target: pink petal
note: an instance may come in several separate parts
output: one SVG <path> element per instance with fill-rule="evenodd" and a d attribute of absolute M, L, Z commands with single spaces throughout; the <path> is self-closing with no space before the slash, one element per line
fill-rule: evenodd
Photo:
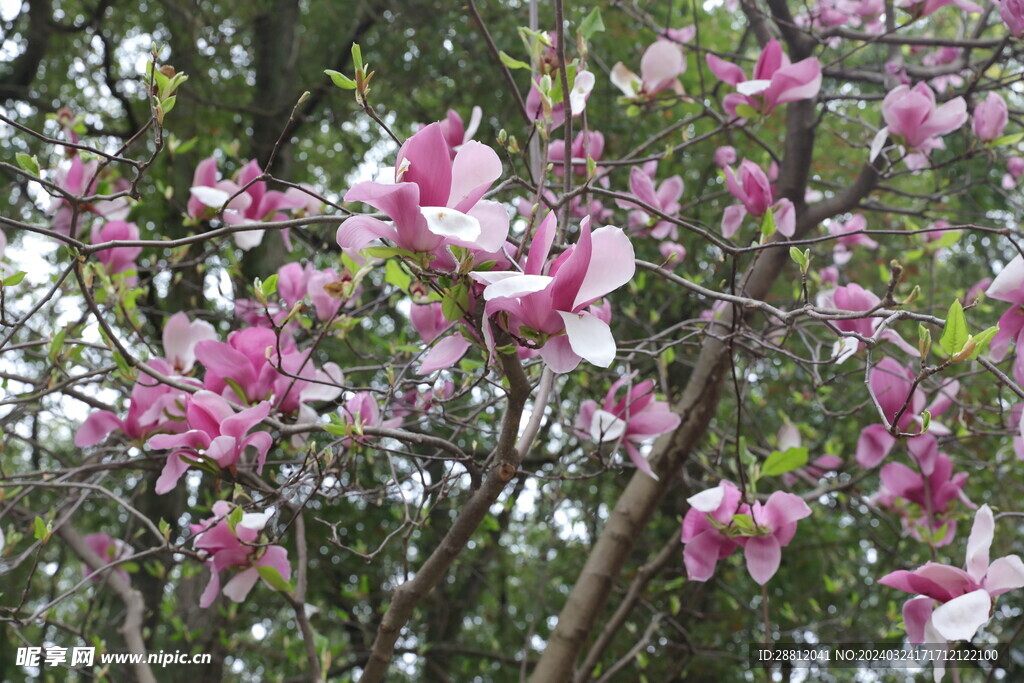
<path fill-rule="evenodd" d="M 74 440 L 75 446 L 81 448 L 93 446 L 102 441 L 112 432 L 117 430 L 124 431 L 124 422 L 110 411 L 101 410 L 93 413 L 89 416 L 77 431 Z"/>
<path fill-rule="evenodd" d="M 740 204 L 731 205 L 724 210 L 723 218 L 721 228 L 724 237 L 730 238 L 736 233 L 747 214 L 746 209 Z"/>
<path fill-rule="evenodd" d="M 1001 270 L 986 291 L 986 295 L 992 298 L 1015 304 L 1024 300 L 1024 257 L 1017 255 Z"/>
<path fill-rule="evenodd" d="M 981 506 L 976 513 L 967 545 L 966 562 L 966 569 L 969 575 L 977 582 L 981 582 L 988 570 L 989 564 L 989 554 L 994 534 L 994 518 L 991 510 L 987 504 Z"/>
<path fill-rule="evenodd" d="M 424 357 L 420 366 L 417 370 L 417 374 L 426 375 L 442 369 L 450 368 L 463 357 L 471 345 L 469 341 L 457 333 L 443 339 L 432 347 Z"/>
<path fill-rule="evenodd" d="M 755 537 L 748 539 L 744 547 L 747 568 L 751 576 L 758 584 L 763 585 L 777 572 L 781 562 L 781 548 L 777 539 L 773 536 Z"/>
<path fill-rule="evenodd" d="M 432 123 L 419 131 L 405 142 L 398 153 L 396 167 L 400 168 L 406 160 L 410 163 L 404 173 L 402 185 L 415 183 L 419 188 L 418 200 L 422 206 L 448 206 L 448 200 L 452 190 L 453 178 L 451 157 L 439 123 Z"/>
<path fill-rule="evenodd" d="M 580 364 L 581 357 L 572 349 L 567 336 L 560 336 L 548 341 L 539 351 L 542 358 L 549 369 L 553 372 L 559 374 L 570 372 Z"/>
<path fill-rule="evenodd" d="M 895 443 L 895 439 L 882 424 L 874 424 L 867 427 L 862 430 L 858 439 L 856 450 L 856 460 L 862 467 L 870 469 L 876 466 L 888 455 Z"/>
<path fill-rule="evenodd" d="M 502 167 L 500 159 L 492 148 L 475 141 L 465 143 L 457 153 L 451 168 L 451 187 L 450 194 L 445 205 L 462 212 L 468 212 L 482 197 L 494 181 L 501 177 Z"/>
<path fill-rule="evenodd" d="M 176 454 L 169 455 L 161 474 L 156 483 L 154 491 L 160 496 L 174 489 L 178 481 L 181 477 L 189 468 L 190 464 Z"/>
<path fill-rule="evenodd" d="M 811 510 L 800 496 L 782 491 L 775 491 L 769 498 L 764 508 L 766 517 L 772 529 L 777 529 L 795 522 L 810 515 Z"/>
<path fill-rule="evenodd" d="M 236 603 L 243 602 L 259 578 L 259 574 L 255 568 L 249 568 L 234 576 L 224 587 L 222 593 Z"/>
<path fill-rule="evenodd" d="M 990 595 L 994 597 L 1013 589 L 1024 587 L 1024 563 L 1016 554 L 995 559 L 989 566 L 983 585 Z"/>
<path fill-rule="evenodd" d="M 907 601 L 904 605 L 902 611 L 909 643 L 917 645 L 925 642 L 925 627 L 931 617 L 933 608 L 933 600 L 928 597 L 918 597 Z"/>
<path fill-rule="evenodd" d="M 689 580 L 703 582 L 709 580 L 713 575 L 718 560 L 727 548 L 730 554 L 737 544 L 722 536 L 717 530 L 711 529 L 692 538 L 684 547 L 684 562 Z"/>
<path fill-rule="evenodd" d="M 576 296 L 573 306 L 574 310 L 587 305 L 624 285 L 631 280 L 635 272 L 634 250 L 629 238 L 620 228 L 605 226 L 592 232 L 592 253 L 587 270 Z"/>
<path fill-rule="evenodd" d="M 745 80 L 746 77 L 742 69 L 734 64 L 725 61 L 708 52 L 706 59 L 707 66 L 718 79 L 733 86 Z"/>

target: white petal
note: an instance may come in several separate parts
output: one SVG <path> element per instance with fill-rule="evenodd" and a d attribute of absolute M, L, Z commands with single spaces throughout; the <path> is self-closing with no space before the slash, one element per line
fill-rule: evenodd
<path fill-rule="evenodd" d="M 239 525 L 249 529 L 259 531 L 263 529 L 275 513 L 276 509 L 272 507 L 261 513 L 244 513 Z"/>
<path fill-rule="evenodd" d="M 973 525 L 968 539 L 966 557 L 966 570 L 974 580 L 980 582 L 986 575 L 989 565 L 989 553 L 994 534 L 994 518 L 991 510 L 987 504 L 980 507 L 976 513 Z"/>
<path fill-rule="evenodd" d="M 699 511 L 707 513 L 711 513 L 718 509 L 724 499 L 726 488 L 720 485 L 716 487 L 688 497 L 687 501 L 690 506 Z"/>
<path fill-rule="evenodd" d="M 203 204 L 211 208 L 220 209 L 227 201 L 231 195 L 224 191 L 212 187 L 202 186 L 190 187 L 190 193 Z"/>
<path fill-rule="evenodd" d="M 627 426 L 626 422 L 617 417 L 611 413 L 599 408 L 593 415 L 590 431 L 591 436 L 595 442 L 604 442 L 615 441 L 624 434 Z"/>
<path fill-rule="evenodd" d="M 837 364 L 845 362 L 849 358 L 859 349 L 859 343 L 857 339 L 852 337 L 844 337 L 843 339 L 834 343 L 832 349 L 832 357 Z"/>
<path fill-rule="evenodd" d="M 473 139 L 478 129 L 482 119 L 482 109 L 478 106 L 474 106 L 471 113 L 470 121 L 464 132 L 463 144 Z"/>
<path fill-rule="evenodd" d="M 741 82 L 737 84 L 736 89 L 738 93 L 749 96 L 758 94 L 768 89 L 771 84 L 771 80 L 762 79 Z"/>
<path fill-rule="evenodd" d="M 983 589 L 979 589 L 953 599 L 935 609 L 932 616 L 932 624 L 939 634 L 951 641 L 960 640 L 971 641 L 979 628 L 989 620 L 989 615 L 992 603 L 989 593 Z"/>
<path fill-rule="evenodd" d="M 237 246 L 243 250 L 247 251 L 257 246 L 261 243 L 264 236 L 265 230 L 250 230 L 232 233 L 234 240 Z"/>
<path fill-rule="evenodd" d="M 869 163 L 872 163 L 881 152 L 888 137 L 888 131 L 887 127 L 882 127 L 878 132 L 873 139 L 870 147 L 869 158 Z"/>
<path fill-rule="evenodd" d="M 502 297 L 515 298 L 546 289 L 552 281 L 552 277 L 540 275 L 517 274 L 497 281 L 487 286 L 483 292 L 484 300 L 489 301 L 495 298 Z"/>
<path fill-rule="evenodd" d="M 428 230 L 433 234 L 445 237 L 452 237 L 465 241 L 472 242 L 479 238 L 481 233 L 481 225 L 477 219 L 464 213 L 445 207 L 421 207 L 420 211 L 426 220 Z"/>
<path fill-rule="evenodd" d="M 571 348 L 578 355 L 593 364 L 600 367 L 609 367 L 614 359 L 617 350 L 614 339 L 607 324 L 595 316 L 588 313 L 568 313 L 561 311 L 556 311 L 563 320 Z"/>
<path fill-rule="evenodd" d="M 637 95 L 637 86 L 641 83 L 641 79 L 633 72 L 628 69 L 620 62 L 613 67 L 611 74 L 611 83 L 621 90 L 626 97 L 634 99 Z"/>
<path fill-rule="evenodd" d="M 595 84 L 595 77 L 593 73 L 588 71 L 580 71 L 576 76 L 570 95 L 570 105 L 573 115 L 583 112 L 586 106 L 586 101 Z"/>

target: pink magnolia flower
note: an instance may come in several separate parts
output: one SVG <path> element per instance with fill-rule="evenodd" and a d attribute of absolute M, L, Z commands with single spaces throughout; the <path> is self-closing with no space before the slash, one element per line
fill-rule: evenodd
<path fill-rule="evenodd" d="M 191 197 L 187 207 L 190 217 L 201 219 L 211 218 L 234 195 L 244 188 L 242 192 L 233 198 L 222 215 L 224 222 L 230 225 L 245 225 L 271 220 L 284 220 L 287 216 L 282 211 L 297 209 L 307 214 L 313 206 L 320 206 L 318 201 L 311 205 L 311 196 L 292 187 L 289 192 L 269 191 L 265 181 L 255 181 L 263 172 L 255 158 L 245 164 L 238 173 L 235 182 L 217 180 L 216 158 L 211 157 L 198 164 L 190 191 Z M 232 234 L 236 245 L 243 250 L 250 250 L 261 243 L 265 230 L 250 230 Z M 290 246 L 287 230 L 282 230 L 286 246 Z"/>
<path fill-rule="evenodd" d="M 927 434 L 908 440 L 908 448 L 918 467 L 917 471 L 900 463 L 888 463 L 880 470 L 881 488 L 876 498 L 878 504 L 897 512 L 905 529 L 917 540 L 926 541 L 935 547 L 940 547 L 951 543 L 956 533 L 957 522 L 954 516 L 955 502 L 959 500 L 972 510 L 976 507 L 962 492 L 969 474 L 962 472 L 954 474 L 952 462 L 948 455 L 939 451 L 937 442 L 934 436 Z"/>
<path fill-rule="evenodd" d="M 858 284 L 852 283 L 847 285 L 836 288 L 831 297 L 835 307 L 844 311 L 872 311 L 878 308 L 881 301 L 874 293 L 864 289 Z M 883 322 L 883 318 L 864 317 L 852 319 L 843 319 L 834 321 L 835 326 L 840 330 L 846 332 L 852 332 L 868 338 L 874 338 Z M 909 344 L 893 329 L 886 327 L 879 334 L 880 339 L 892 342 L 902 350 L 912 356 L 920 356 L 919 350 Z M 862 341 L 858 347 L 865 346 Z"/>
<path fill-rule="evenodd" d="M 565 106 L 564 102 L 551 103 L 550 101 L 546 103 L 540 88 L 541 76 L 536 76 L 531 81 L 531 85 L 525 103 L 528 114 L 533 122 L 544 116 L 545 106 L 549 105 L 551 109 L 551 130 L 556 129 L 565 123 Z M 569 95 L 569 100 L 573 118 L 580 116 L 584 111 L 590 95 L 596 82 L 596 78 L 592 72 L 585 70 L 580 70 L 575 76 Z M 553 82 L 561 76 L 556 72 L 551 72 L 551 77 Z M 549 58 L 551 63 L 556 63 L 553 49 Z"/>
<path fill-rule="evenodd" d="M 741 204 L 727 207 L 723 215 L 722 228 L 724 237 L 731 237 L 739 228 L 746 215 L 762 217 L 771 209 L 778 232 L 787 237 L 792 236 L 795 230 L 795 209 L 791 201 L 785 198 L 775 200 L 774 192 L 768 177 L 759 166 L 751 161 L 744 159 L 740 166 L 738 179 L 731 167 L 725 167 L 726 184 L 729 191 Z"/>
<path fill-rule="evenodd" d="M 69 194 L 79 198 L 97 194 L 100 188 L 99 161 L 95 159 L 85 162 L 76 154 L 70 158 L 69 164 L 58 169 L 53 180 L 54 184 Z M 116 199 L 100 200 L 79 205 L 80 211 L 96 215 L 108 221 L 122 221 L 127 218 L 130 210 L 129 202 L 124 196 Z M 62 197 L 54 197 L 46 213 L 52 217 L 52 230 L 65 235 L 69 235 L 73 213 L 71 203 Z M 113 183 L 112 192 L 118 192 L 127 188 L 126 180 L 120 179 Z M 80 225 L 78 231 L 82 232 Z"/>
<path fill-rule="evenodd" d="M 988 505 L 984 505 L 977 511 L 967 545 L 965 569 L 929 561 L 914 571 L 897 570 L 877 580 L 879 584 L 920 596 L 908 600 L 903 607 L 903 615 L 909 641 L 913 644 L 930 643 L 945 643 L 949 641 L 972 640 L 979 629 L 989 621 L 997 597 L 1006 592 L 1024 586 L 1024 564 L 1017 555 L 1005 556 L 990 562 L 990 550 L 994 535 L 994 517 Z M 936 659 L 935 680 L 941 680 L 942 672 Z"/>
<path fill-rule="evenodd" d="M 956 380 L 949 381 L 939 387 L 933 400 L 926 406 L 926 396 L 920 386 L 914 387 L 914 373 L 907 367 L 888 357 L 884 357 L 869 372 L 869 390 L 879 406 L 888 425 L 896 424 L 900 431 L 905 432 L 915 423 L 920 424 L 922 411 L 926 409 L 933 418 L 939 417 L 951 407 L 960 386 Z M 856 448 L 856 459 L 863 468 L 874 468 L 888 455 L 895 443 L 895 437 L 891 435 L 885 424 L 878 423 L 866 427 L 861 431 Z M 949 430 L 938 421 L 932 418 L 928 431 L 934 434 L 948 434 Z M 928 435 L 909 438 L 908 446 L 912 451 L 923 444 Z M 898 422 L 895 416 L 902 410 Z"/>
<path fill-rule="evenodd" d="M 366 439 L 363 435 L 363 427 L 373 427 L 396 428 L 402 425 L 402 417 L 393 417 L 389 419 L 383 419 L 377 400 L 371 392 L 363 391 L 355 394 L 344 402 L 339 411 L 344 422 L 352 427 L 356 436 L 354 440 L 365 443 Z M 349 443 L 346 438 L 345 443 Z"/>
<path fill-rule="evenodd" d="M 1024 1 L 1020 0 L 996 0 L 1000 15 L 1012 36 L 1019 36 L 1024 35 Z"/>
<path fill-rule="evenodd" d="M 134 554 L 133 549 L 122 540 L 113 538 L 106 533 L 95 533 L 84 536 L 83 540 L 106 564 L 129 558 Z M 89 567 L 85 567 L 85 576 L 94 581 L 101 581 L 102 577 Z M 130 576 L 126 570 L 122 569 L 113 570 L 126 581 L 130 581 Z"/>
<path fill-rule="evenodd" d="M 608 225 L 591 232 L 588 218 L 581 223 L 579 241 L 549 262 L 548 257 L 555 237 L 556 221 L 552 212 L 541 223 L 533 240 L 522 271 L 473 272 L 470 276 L 486 286 L 482 293 L 485 301 L 484 317 L 489 321 L 500 314 L 499 319 L 484 326 L 485 344 L 493 350 L 493 333 L 490 324 L 498 324 L 524 345 L 522 340 L 533 340 L 547 366 L 557 373 L 571 372 L 583 358 L 600 367 L 608 367 L 615 358 L 616 346 L 608 324 L 590 309 L 595 302 L 629 281 L 635 272 L 634 251 L 629 239 L 621 229 Z"/>
<path fill-rule="evenodd" d="M 223 469 L 236 467 L 246 447 L 253 446 L 257 454 L 257 473 L 261 472 L 273 440 L 269 432 L 259 431 L 249 434 L 251 430 L 270 414 L 270 404 L 265 401 L 238 413 L 220 396 L 204 389 L 188 398 L 185 413 L 187 430 L 179 434 L 159 434 L 150 438 L 146 445 L 152 450 L 172 450 L 154 488 L 157 495 L 172 491 L 178 481 L 195 461 L 200 460 L 215 464 Z"/>
<path fill-rule="evenodd" d="M 200 607 L 209 607 L 221 591 L 220 573 L 233 568 L 236 572 L 223 588 L 223 594 L 235 602 L 243 602 L 259 578 L 259 567 L 271 567 L 286 581 L 292 576 L 286 548 L 276 545 L 262 544 L 261 533 L 274 513 L 273 509 L 260 513 L 244 513 L 238 523 L 232 526 L 228 520 L 235 507 L 226 501 L 218 501 L 211 507 L 214 516 L 190 527 L 196 549 L 207 555 L 206 564 L 211 572 L 211 577 L 200 598 Z M 269 587 L 276 590 L 270 582 L 264 579 L 264 583 Z"/>
<path fill-rule="evenodd" d="M 878 248 L 878 243 L 865 234 L 848 234 L 852 233 L 859 233 L 867 229 L 867 220 L 862 214 L 855 214 L 845 222 L 830 220 L 825 223 L 830 234 L 838 237 L 835 243 L 833 254 L 834 262 L 838 265 L 845 265 L 852 257 L 853 246 L 861 246 L 871 249 Z"/>
<path fill-rule="evenodd" d="M 666 261 L 666 265 L 672 268 L 676 267 L 686 257 L 687 251 L 684 246 L 674 242 L 668 241 L 664 241 L 659 246 L 659 252 Z"/>
<path fill-rule="evenodd" d="M 992 340 L 989 347 L 989 356 L 995 362 L 1000 362 L 1004 359 L 1012 341 L 1015 341 L 1019 348 L 1022 343 L 1021 335 L 1024 331 L 1024 259 L 1018 254 L 999 273 L 986 291 L 986 296 L 1011 304 L 998 321 L 999 330 Z M 1015 373 L 1019 363 L 1015 363 Z"/>
<path fill-rule="evenodd" d="M 508 233 L 509 217 L 501 203 L 481 199 L 483 195 L 501 174 L 502 166 L 497 154 L 489 147 L 473 141 L 465 143 L 452 161 L 440 124 L 433 122 L 408 139 L 399 151 L 393 185 L 370 181 L 358 183 L 345 194 L 345 201 L 363 202 L 387 214 L 393 220 L 393 227 L 371 216 L 351 216 L 337 230 L 337 241 L 341 247 L 359 250 L 375 239 L 383 238 L 408 251 L 434 254 L 442 260 L 450 258 L 445 250 L 446 245 L 456 245 L 489 253 L 501 250 Z"/>
<path fill-rule="evenodd" d="M 795 535 L 798 521 L 810 515 L 812 511 L 799 496 L 779 491 L 773 492 L 766 503 L 755 502 L 752 506 L 742 503 L 740 491 L 730 482 L 722 481 L 718 487 L 706 490 L 687 499 L 691 506 L 684 518 L 681 540 L 684 544 L 684 560 L 689 580 L 706 582 L 713 574 L 718 560 L 727 557 L 739 546 L 743 546 L 748 571 L 755 582 L 763 586 L 777 571 L 781 562 L 781 548 L 789 544 Z"/>
<path fill-rule="evenodd" d="M 600 131 L 583 130 L 574 137 L 570 150 L 571 156 L 571 166 L 574 173 L 580 175 L 587 175 L 587 159 L 601 160 L 606 140 Z M 556 176 L 561 177 L 564 173 L 565 141 L 560 139 L 550 142 L 548 159 Z"/>
<path fill-rule="evenodd" d="M 989 92 L 985 100 L 980 103 L 975 107 L 973 119 L 973 132 L 981 140 L 985 142 L 991 142 L 999 138 L 1003 133 L 1008 121 L 1008 107 L 1002 96 L 995 92 Z"/>
<path fill-rule="evenodd" d="M 912 88 L 905 85 L 898 86 L 889 92 L 883 100 L 882 111 L 886 126 L 877 136 L 884 141 L 885 134 L 899 139 L 913 152 L 926 154 L 932 149 L 940 149 L 944 146 L 939 137 L 960 128 L 967 120 L 966 103 L 962 97 L 957 97 L 937 107 L 933 90 L 923 81 Z"/>
<path fill-rule="evenodd" d="M 424 375 L 452 366 L 462 358 L 472 344 L 461 335 L 457 333 L 446 337 L 434 345 L 424 356 L 420 365 L 417 369 L 417 374 Z M 411 322 L 425 344 L 430 344 L 439 338 L 446 331 L 454 325 L 454 321 L 448 321 L 444 316 L 441 304 L 436 302 L 428 304 L 412 306 L 410 312 Z"/>
<path fill-rule="evenodd" d="M 141 371 L 132 390 L 127 415 L 123 420 L 111 411 L 101 410 L 91 413 L 76 433 L 74 444 L 81 448 L 93 446 L 101 442 L 114 431 L 120 431 L 132 441 L 140 440 L 158 431 L 174 432 L 183 429 L 182 408 L 186 399 L 186 392 L 159 382 Z M 174 368 L 162 359 L 154 358 L 144 364 L 162 374 L 171 376 L 175 374 Z M 178 377 L 185 381 L 196 381 Z"/>
<path fill-rule="evenodd" d="M 611 82 L 629 99 L 647 100 L 660 92 L 670 90 L 679 95 L 686 94 L 678 77 L 686 71 L 686 63 L 681 48 L 676 44 L 668 40 L 659 39 L 650 45 L 645 51 L 641 61 L 641 75 L 637 76 L 621 62 L 616 63 L 611 72 Z"/>
<path fill-rule="evenodd" d="M 735 148 L 731 146 L 719 146 L 714 153 L 714 161 L 716 165 L 724 170 L 726 167 L 730 166 L 736 162 L 738 158 Z"/>
<path fill-rule="evenodd" d="M 1024 176 L 1024 157 L 1014 156 L 1007 160 L 1007 172 L 1003 177 L 1001 183 L 1003 189 L 1010 190 L 1014 188 L 1021 177 Z"/>
<path fill-rule="evenodd" d="M 630 169 L 630 191 L 639 200 L 666 215 L 672 216 L 680 210 L 679 200 L 685 187 L 679 175 L 669 177 L 656 187 L 652 176 L 645 169 L 635 166 Z M 649 214 L 641 208 L 629 213 L 630 228 L 646 231 L 655 239 L 678 238 L 678 227 L 669 221 L 658 218 Z M 638 206 L 626 200 L 615 200 L 620 208 L 629 209 Z"/>
<path fill-rule="evenodd" d="M 135 260 L 142 251 L 141 247 L 124 246 L 105 249 L 96 252 L 97 258 L 103 265 L 108 275 L 112 275 L 136 268 Z M 122 221 L 107 221 L 98 230 L 94 230 L 91 239 L 93 244 L 115 241 L 132 241 L 139 240 L 140 234 L 136 224 Z M 133 276 L 128 279 L 127 284 L 132 287 L 138 279 Z"/>
<path fill-rule="evenodd" d="M 647 460 L 637 449 L 638 444 L 677 428 L 680 423 L 679 416 L 671 412 L 668 402 L 656 400 L 654 396 L 654 382 L 649 380 L 633 385 L 623 398 L 616 400 L 619 389 L 634 379 L 632 375 L 620 379 L 613 383 L 600 407 L 594 400 L 586 400 L 581 406 L 575 429 L 580 438 L 589 438 L 597 443 L 623 443 L 633 464 L 642 472 L 657 480 Z"/>
<path fill-rule="evenodd" d="M 241 399 L 248 403 L 273 399 L 275 409 L 285 413 L 293 413 L 306 400 L 331 400 L 341 394 L 341 389 L 334 386 L 337 366 L 329 364 L 318 370 L 309 359 L 309 351 L 298 351 L 290 338 L 278 338 L 272 330 L 260 327 L 252 327 L 232 332 L 226 342 L 207 340 L 195 344 L 195 356 L 206 368 L 204 387 L 212 392 L 234 400 Z"/>
<path fill-rule="evenodd" d="M 779 105 L 791 102 L 816 98 L 822 83 L 821 65 L 817 58 L 810 57 L 792 65 L 776 39 L 772 38 L 766 46 L 755 66 L 752 79 L 748 80 L 740 67 L 725 61 L 710 53 L 706 57 L 707 66 L 718 79 L 736 87 L 737 91 L 726 96 L 723 101 L 726 111 L 734 117 L 738 116 L 736 109 L 740 104 L 751 107 L 763 115 L 768 115 Z"/>
<path fill-rule="evenodd" d="M 456 111 L 449 109 L 445 120 L 440 122 L 441 131 L 449 148 L 451 157 L 453 160 L 462 146 L 473 139 L 478 129 L 482 119 L 482 109 L 478 106 L 473 106 L 468 126 L 465 126 L 462 119 Z"/>
<path fill-rule="evenodd" d="M 179 312 L 170 317 L 164 325 L 163 334 L 163 346 L 166 359 L 176 372 L 187 373 L 193 368 L 195 361 L 195 347 L 200 341 L 215 340 L 217 336 L 216 332 L 210 323 L 200 320 L 190 322 L 186 314 Z"/>
<path fill-rule="evenodd" d="M 903 9 L 916 18 L 926 17 L 943 7 L 951 4 L 955 5 L 963 11 L 969 13 L 980 13 L 982 8 L 969 0 L 897 0 L 895 6 Z"/>

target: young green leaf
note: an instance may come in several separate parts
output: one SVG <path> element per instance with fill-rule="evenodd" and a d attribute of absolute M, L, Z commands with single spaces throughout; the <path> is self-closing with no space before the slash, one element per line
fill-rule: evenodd
<path fill-rule="evenodd" d="M 341 73 L 333 70 L 324 70 L 324 73 L 330 77 L 334 85 L 345 90 L 354 90 L 357 85 L 355 81 Z"/>
<path fill-rule="evenodd" d="M 530 65 L 509 55 L 505 51 L 500 51 L 499 55 L 502 63 L 507 67 L 514 70 L 521 69 L 530 69 Z"/>
<path fill-rule="evenodd" d="M 19 167 L 23 170 L 37 177 L 40 175 L 40 168 L 38 160 L 34 155 L 32 156 L 22 153 L 16 153 L 16 160 Z"/>
<path fill-rule="evenodd" d="M 294 587 L 282 577 L 280 573 L 276 568 L 269 566 L 258 566 L 257 570 L 260 577 L 275 590 L 285 592 L 290 592 Z"/>
<path fill-rule="evenodd" d="M 808 449 L 805 447 L 791 447 L 784 451 L 773 451 L 765 461 L 761 470 L 763 476 L 776 476 L 803 467 L 808 462 Z"/>
<path fill-rule="evenodd" d="M 593 35 L 599 32 L 603 32 L 605 29 L 599 8 L 595 7 L 580 24 L 580 32 L 585 40 L 589 40 Z"/>
<path fill-rule="evenodd" d="M 964 346 L 969 336 L 964 312 L 959 300 L 955 299 L 948 312 L 946 323 L 939 341 L 940 347 L 951 356 L 960 351 Z"/>

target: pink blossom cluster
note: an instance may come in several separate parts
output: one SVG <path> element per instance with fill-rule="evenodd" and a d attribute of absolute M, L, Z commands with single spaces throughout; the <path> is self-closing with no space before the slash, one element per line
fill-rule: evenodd
<path fill-rule="evenodd" d="M 724 480 L 716 487 L 687 498 L 690 507 L 684 518 L 681 537 L 684 547 L 684 561 L 689 581 L 708 581 L 714 573 L 718 561 L 727 558 L 739 547 L 743 547 L 748 571 L 756 583 L 763 585 L 773 577 L 781 564 L 781 549 L 789 544 L 796 534 L 798 521 L 810 515 L 811 511 L 803 499 L 794 494 L 780 491 L 773 492 L 764 504 L 756 500 L 752 505 L 743 501 L 741 491 L 730 482 Z"/>
<path fill-rule="evenodd" d="M 657 479 L 647 460 L 639 450 L 637 445 L 675 429 L 680 425 L 680 417 L 672 412 L 668 403 L 655 399 L 653 379 L 630 385 L 634 377 L 630 375 L 621 378 L 612 384 L 602 405 L 590 399 L 581 405 L 575 428 L 578 437 L 600 443 L 623 444 L 633 464 L 641 471 L 653 478 Z M 618 399 L 618 393 L 623 388 L 627 389 L 622 397 Z"/>

